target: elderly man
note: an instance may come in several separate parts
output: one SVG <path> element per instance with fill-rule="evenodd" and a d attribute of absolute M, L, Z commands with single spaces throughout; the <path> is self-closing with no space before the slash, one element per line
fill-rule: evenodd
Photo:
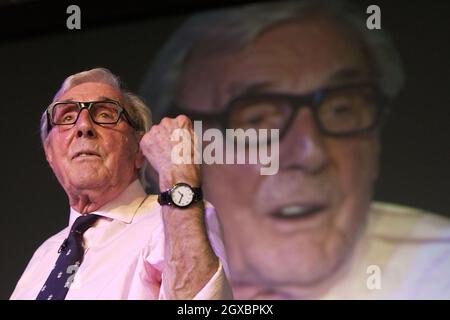
<path fill-rule="evenodd" d="M 151 124 L 150 113 L 138 97 L 123 90 L 117 77 L 107 70 L 98 68 L 73 75 L 67 78 L 41 118 L 41 137 L 48 163 L 68 196 L 70 207 L 69 226 L 43 243 L 33 256 L 12 295 L 11 299 L 37 299 L 41 300 L 74 299 L 229 299 L 231 294 L 224 271 L 226 267 L 219 225 L 212 206 L 203 202 L 199 169 L 197 165 L 176 165 L 171 162 L 170 153 L 172 149 L 171 132 L 179 127 L 192 132 L 190 120 L 183 116 L 172 119 L 166 118 L 148 131 Z M 139 173 L 146 161 L 159 173 L 159 186 L 162 192 L 159 197 L 146 194 L 139 180 Z"/>
<path fill-rule="evenodd" d="M 365 298 L 450 298 L 450 224 L 445 218 L 409 208 L 383 203 L 372 203 L 373 186 L 378 174 L 380 147 L 380 127 L 388 104 L 401 88 L 402 74 L 397 53 L 382 30 L 367 30 L 363 8 L 359 15 L 338 2 L 310 1 L 295 1 L 258 4 L 200 14 L 187 20 L 162 50 L 143 84 L 142 94 L 161 112 L 191 115 L 191 119 L 203 120 L 203 128 L 278 129 L 280 134 L 279 147 L 279 172 L 273 175 L 260 175 L 261 164 L 215 164 L 202 166 L 206 195 L 214 204 L 224 225 L 225 244 L 229 260 L 234 297 L 238 299 Z"/>

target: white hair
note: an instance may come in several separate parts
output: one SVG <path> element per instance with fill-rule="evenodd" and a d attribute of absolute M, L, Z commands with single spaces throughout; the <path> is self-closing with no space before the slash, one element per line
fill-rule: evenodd
<path fill-rule="evenodd" d="M 240 49 L 247 45 L 259 35 L 274 25 L 288 21 L 301 21 L 309 17 L 323 16 L 345 24 L 357 33 L 367 53 L 371 66 L 375 73 L 375 79 L 381 91 L 389 98 L 395 98 L 403 84 L 404 77 L 401 63 L 398 53 L 386 33 L 382 30 L 368 30 L 365 17 L 344 1 L 308 0 L 303 1 L 285 1 L 258 3 L 229 9 L 215 10 L 194 15 L 187 19 L 182 26 L 178 29 L 160 52 L 148 71 L 139 93 L 155 107 L 154 111 L 155 119 L 159 119 L 166 114 L 174 103 L 181 83 L 182 76 L 191 55 L 204 58 L 208 56 Z"/>
<path fill-rule="evenodd" d="M 111 71 L 105 68 L 95 68 L 93 69 L 77 73 L 70 76 L 65 79 L 61 87 L 55 95 L 50 105 L 57 101 L 65 92 L 78 85 L 89 82 L 100 83 L 106 84 L 116 89 L 122 96 L 125 104 L 124 107 L 129 115 L 137 133 L 144 133 L 150 130 L 152 123 L 152 119 L 150 110 L 146 105 L 141 98 L 125 89 L 118 76 L 114 75 Z M 40 122 L 40 133 L 42 145 L 46 142 L 50 130 L 48 121 L 47 108 L 42 114 Z M 144 186 L 148 185 L 147 180 L 144 173 L 148 165 L 147 161 L 145 161 L 144 165 L 140 170 L 140 179 Z"/>

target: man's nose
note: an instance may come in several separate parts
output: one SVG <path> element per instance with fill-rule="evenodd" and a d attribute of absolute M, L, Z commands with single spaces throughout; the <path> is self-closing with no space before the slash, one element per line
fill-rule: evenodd
<path fill-rule="evenodd" d="M 315 122 L 312 112 L 309 108 L 302 108 L 297 113 L 291 124 L 280 143 L 280 169 L 299 169 L 309 173 L 316 173 L 323 169 L 327 164 L 329 160 L 327 151 L 323 136 L 320 132 Z"/>
<path fill-rule="evenodd" d="M 80 112 L 79 116 L 75 125 L 76 133 L 77 137 L 81 138 L 82 137 L 95 137 L 96 135 L 94 124 L 91 118 L 87 109 L 82 109 Z"/>

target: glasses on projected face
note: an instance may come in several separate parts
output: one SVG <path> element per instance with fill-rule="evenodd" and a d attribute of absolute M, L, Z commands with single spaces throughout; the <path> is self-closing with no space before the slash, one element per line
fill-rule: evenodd
<path fill-rule="evenodd" d="M 51 105 L 47 110 L 47 114 L 49 122 L 52 126 L 56 125 L 60 126 L 67 125 L 72 125 L 76 123 L 82 110 L 87 109 L 93 122 L 100 125 L 112 125 L 117 124 L 121 117 L 122 114 L 134 129 L 134 126 L 129 115 L 126 110 L 122 107 L 118 101 L 112 100 L 101 100 L 103 101 L 79 102 L 72 101 L 64 102 L 57 102 Z"/>
<path fill-rule="evenodd" d="M 230 101 L 223 112 L 214 114 L 197 113 L 179 109 L 173 111 L 185 114 L 195 120 L 202 120 L 211 125 L 216 125 L 222 128 L 239 129 L 280 129 L 280 139 L 284 136 L 292 124 L 299 110 L 305 107 L 310 108 L 316 125 L 322 134 L 329 136 L 342 137 L 354 135 L 372 130 L 379 124 L 382 114 L 386 111 L 384 107 L 385 99 L 373 83 L 356 83 L 336 87 L 321 89 L 306 95 L 264 92 L 250 93 L 238 96 Z"/>

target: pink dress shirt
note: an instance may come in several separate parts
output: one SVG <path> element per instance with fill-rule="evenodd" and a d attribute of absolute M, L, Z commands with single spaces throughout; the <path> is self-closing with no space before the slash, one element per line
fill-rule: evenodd
<path fill-rule="evenodd" d="M 84 235 L 85 253 L 84 259 L 66 296 L 66 300 L 73 299 L 164 299 L 165 295 L 162 284 L 164 273 L 164 232 L 160 206 L 155 195 L 147 195 L 137 179 L 118 197 L 93 213 L 102 216 Z M 51 271 L 58 257 L 58 249 L 68 234 L 71 226 L 80 213 L 71 208 L 69 224 L 65 229 L 48 239 L 37 249 L 16 286 L 10 299 L 35 299 Z M 205 202 L 205 215 L 208 234 L 212 247 L 220 261 L 219 268 L 210 280 L 193 299 L 231 299 L 232 295 L 227 277 L 228 271 L 222 237 L 222 231 L 214 209 L 209 203 Z"/>

